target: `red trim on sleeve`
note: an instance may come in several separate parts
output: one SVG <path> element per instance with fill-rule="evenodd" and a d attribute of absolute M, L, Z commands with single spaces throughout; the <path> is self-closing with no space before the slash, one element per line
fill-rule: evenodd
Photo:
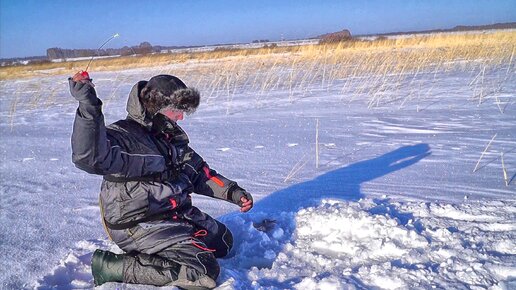
<path fill-rule="evenodd" d="M 213 177 L 211 176 L 209 168 L 206 166 L 204 166 L 203 169 L 205 173 L 206 176 L 210 179 Z"/>
<path fill-rule="evenodd" d="M 204 166 L 203 169 L 207 177 L 218 185 L 218 186 L 223 187 L 224 187 L 224 182 L 218 178 L 214 176 L 211 175 L 210 170 L 208 167 L 209 166 Z"/>

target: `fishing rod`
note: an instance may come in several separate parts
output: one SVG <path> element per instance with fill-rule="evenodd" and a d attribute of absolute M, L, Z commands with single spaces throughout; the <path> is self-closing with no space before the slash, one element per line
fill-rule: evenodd
<path fill-rule="evenodd" d="M 94 59 L 95 55 L 93 55 L 90 59 L 85 69 L 81 71 L 80 71 L 73 77 L 74 81 L 86 81 L 91 82 L 91 79 L 88 72 L 89 67 Z M 97 56 L 99 55 L 99 51 L 108 43 L 113 39 L 118 37 L 121 36 L 117 33 L 108 38 L 96 51 Z"/>

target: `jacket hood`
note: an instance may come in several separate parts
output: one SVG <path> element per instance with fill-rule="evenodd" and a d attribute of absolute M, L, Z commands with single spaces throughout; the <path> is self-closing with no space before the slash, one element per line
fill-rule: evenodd
<path fill-rule="evenodd" d="M 147 81 L 140 81 L 134 85 L 131 90 L 128 98 L 127 105 L 126 109 L 128 113 L 128 118 L 129 118 L 139 123 L 148 129 L 152 128 L 152 116 L 148 116 L 147 112 L 140 101 L 139 95 L 147 83 Z"/>

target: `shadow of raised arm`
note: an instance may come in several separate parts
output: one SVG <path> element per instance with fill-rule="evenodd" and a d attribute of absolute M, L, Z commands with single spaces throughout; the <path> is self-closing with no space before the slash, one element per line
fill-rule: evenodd
<path fill-rule="evenodd" d="M 335 198 L 355 201 L 363 197 L 360 188 L 362 183 L 381 177 L 390 173 L 404 168 L 414 164 L 431 154 L 429 144 L 416 144 L 418 145 L 404 146 L 385 154 L 368 160 L 362 161 L 331 171 L 319 176 L 312 180 L 296 184 L 271 194 L 256 203 L 255 209 L 262 210 L 269 212 L 296 211 L 301 208 L 311 206 L 317 201 L 323 198 Z"/>

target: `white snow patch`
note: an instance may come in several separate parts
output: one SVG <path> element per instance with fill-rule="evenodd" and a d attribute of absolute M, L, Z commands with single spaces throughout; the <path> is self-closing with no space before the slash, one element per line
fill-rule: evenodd
<path fill-rule="evenodd" d="M 450 204 L 400 203 L 365 199 L 359 202 L 348 202 L 336 200 L 324 200 L 319 206 L 306 208 L 294 214 L 294 224 L 289 219 L 290 214 L 282 212 L 275 228 L 264 233 L 246 225 L 252 220 L 267 218 L 267 213 L 255 213 L 240 217 L 227 216 L 225 220 L 236 234 L 244 239 L 235 248 L 237 256 L 223 262 L 223 269 L 240 269 L 241 273 L 224 272 L 222 277 L 238 277 L 245 274 L 248 267 L 249 284 L 241 281 L 235 289 L 259 288 L 328 289 L 354 289 L 358 287 L 389 289 L 410 288 L 454 288 L 460 285 L 474 287 L 493 287 L 515 278 L 514 250 L 514 233 L 485 231 L 471 232 L 466 225 L 473 226 L 484 223 L 479 221 L 450 220 L 446 217 L 428 215 L 423 208 L 449 208 Z M 493 203 L 488 202 L 481 205 L 454 206 L 456 211 L 465 212 L 471 210 L 494 214 Z M 509 223 L 512 215 L 500 215 L 499 219 Z M 514 206 L 515 202 L 505 202 L 504 206 Z M 277 235 L 279 228 L 285 234 Z"/>

